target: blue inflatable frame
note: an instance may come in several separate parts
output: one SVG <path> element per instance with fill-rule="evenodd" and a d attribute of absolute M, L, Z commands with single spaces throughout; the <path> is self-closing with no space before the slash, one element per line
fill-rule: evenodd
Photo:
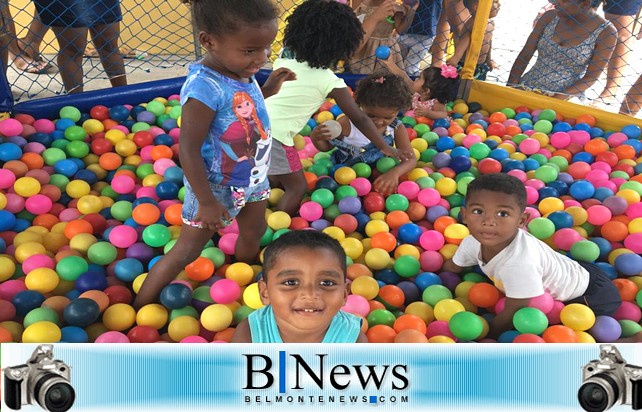
<path fill-rule="evenodd" d="M 132 105 L 149 102 L 157 97 L 167 97 L 174 94 L 178 94 L 185 80 L 185 76 L 176 78 L 154 81 L 75 94 L 30 100 L 13 105 L 13 100 L 8 83 L 4 89 L 0 83 L 0 111 L 6 111 L 14 114 L 28 114 L 36 118 L 58 119 L 60 108 L 66 106 L 74 106 L 82 112 L 88 113 L 93 106 L 100 104 L 108 107 L 127 104 Z M 346 74 L 341 74 L 341 76 L 350 87 L 354 88 L 357 82 L 364 75 Z M 262 85 L 272 71 L 267 69 L 263 69 L 258 72 L 255 79 Z M 9 98 L 7 103 L 7 90 Z"/>

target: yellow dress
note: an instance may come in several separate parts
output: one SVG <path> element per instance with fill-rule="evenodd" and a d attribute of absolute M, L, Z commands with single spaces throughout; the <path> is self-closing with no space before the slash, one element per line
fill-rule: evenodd
<path fill-rule="evenodd" d="M 372 34 L 363 48 L 350 59 L 349 64 L 349 68 L 352 73 L 359 74 L 369 74 L 379 69 L 385 68 L 384 64 L 376 58 L 375 51 L 379 46 L 384 45 L 389 47 L 395 63 L 404 71 L 405 67 L 401 54 L 400 47 L 397 42 L 396 34 L 393 33 L 395 26 L 387 21 L 383 21 L 378 24 Z M 354 13 L 363 21 L 375 11 L 376 7 L 367 6 L 360 4 Z"/>

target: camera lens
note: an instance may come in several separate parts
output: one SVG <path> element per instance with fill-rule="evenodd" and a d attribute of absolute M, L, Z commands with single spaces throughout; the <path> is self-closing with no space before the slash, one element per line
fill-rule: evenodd
<path fill-rule="evenodd" d="M 50 412 L 65 412 L 71 408 L 75 400 L 75 391 L 68 381 L 59 375 L 48 373 L 41 377 L 36 384 L 34 391 L 34 395 L 41 407 Z"/>
<path fill-rule="evenodd" d="M 578 392 L 578 399 L 580 404 L 583 409 L 589 412 L 602 412 L 612 407 L 619 398 L 619 389 L 617 384 L 611 376 L 604 374 L 598 374 L 589 378 L 580 388 Z"/>

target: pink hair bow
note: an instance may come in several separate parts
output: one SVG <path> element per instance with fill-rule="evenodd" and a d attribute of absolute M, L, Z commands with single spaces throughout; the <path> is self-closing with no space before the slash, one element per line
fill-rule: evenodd
<path fill-rule="evenodd" d="M 456 79 L 458 76 L 457 69 L 453 66 L 448 65 L 446 64 L 442 64 L 441 69 L 441 75 L 446 78 L 451 78 Z"/>

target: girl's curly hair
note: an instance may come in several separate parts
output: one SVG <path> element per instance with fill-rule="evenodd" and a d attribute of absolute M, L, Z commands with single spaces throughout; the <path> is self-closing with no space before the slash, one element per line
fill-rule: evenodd
<path fill-rule="evenodd" d="M 333 0 L 307 0 L 297 7 L 287 19 L 287 25 L 284 32 L 284 45 L 294 56 L 297 61 L 306 62 L 311 68 L 327 68 L 334 69 L 339 61 L 349 59 L 357 49 L 361 42 L 364 34 L 361 23 L 349 6 Z"/>
<path fill-rule="evenodd" d="M 387 71 L 377 71 L 365 77 L 359 81 L 354 95 L 356 103 L 360 105 L 374 107 L 384 107 L 397 108 L 400 112 L 408 109 L 411 105 L 413 93 L 402 77 L 391 73 Z"/>
<path fill-rule="evenodd" d="M 278 11 L 271 0 L 180 0 L 184 3 L 190 6 L 193 23 L 197 30 L 206 32 L 216 37 L 233 33 L 238 30 L 240 25 L 246 25 L 250 26 L 270 22 L 278 18 Z"/>
<path fill-rule="evenodd" d="M 450 78 L 444 77 L 441 73 L 441 69 L 436 67 L 428 67 L 420 74 L 423 78 L 424 82 L 422 89 L 429 90 L 430 98 L 435 99 L 441 103 L 444 104 L 455 99 L 456 97 L 460 82 L 459 77 L 455 78 Z"/>

